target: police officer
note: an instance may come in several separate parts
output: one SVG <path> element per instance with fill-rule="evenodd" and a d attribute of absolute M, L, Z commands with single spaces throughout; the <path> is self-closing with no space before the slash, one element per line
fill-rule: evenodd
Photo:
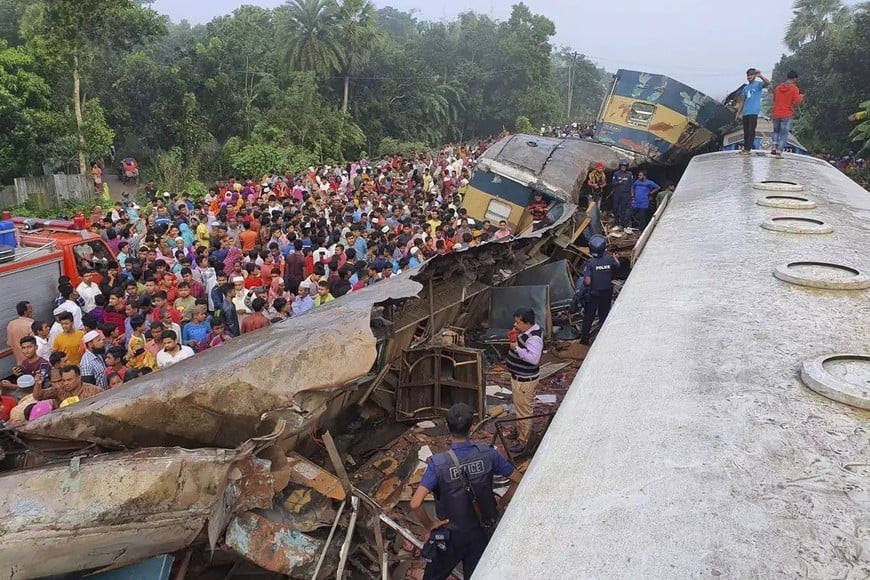
<path fill-rule="evenodd" d="M 448 410 L 446 420 L 451 436 L 450 452 L 432 455 L 410 504 L 415 515 L 425 529 L 423 555 L 429 560 L 424 573 L 424 580 L 445 580 L 461 561 L 463 567 L 462 571 L 465 578 L 470 578 L 486 547 L 498 510 L 509 501 L 515 489 L 513 485 L 498 503 L 493 490 L 493 477 L 497 475 L 509 478 L 511 482 L 518 483 L 522 476 L 492 445 L 472 442 L 468 439 L 474 416 L 473 408 L 463 403 L 457 403 Z M 436 520 L 432 519 L 423 506 L 425 498 L 430 492 L 435 496 Z"/>
<path fill-rule="evenodd" d="M 613 257 L 606 254 L 607 241 L 603 236 L 597 235 L 591 238 L 589 244 L 590 253 L 594 257 L 586 263 L 584 270 L 584 282 L 587 292 L 581 335 L 581 344 L 589 344 L 589 337 L 593 321 L 597 315 L 602 326 L 609 313 L 613 296 L 613 286 L 612 282 L 614 272 L 619 266 L 619 262 Z"/>
<path fill-rule="evenodd" d="M 616 225 L 612 231 L 617 232 L 621 231 L 630 225 L 630 213 L 629 209 L 631 196 L 631 186 L 634 181 L 634 177 L 628 169 L 628 160 L 620 160 L 618 170 L 613 173 L 611 181 L 613 198 L 613 210 L 616 221 Z"/>

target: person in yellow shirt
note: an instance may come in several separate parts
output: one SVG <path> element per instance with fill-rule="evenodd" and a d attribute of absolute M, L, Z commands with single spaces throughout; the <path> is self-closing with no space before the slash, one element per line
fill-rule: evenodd
<path fill-rule="evenodd" d="M 429 235 L 433 237 L 436 235 L 436 229 L 440 226 L 442 222 L 438 218 L 438 212 L 433 211 L 428 215 L 430 216 L 426 223 L 429 227 Z"/>
<path fill-rule="evenodd" d="M 52 346 L 52 350 L 62 352 L 67 356 L 68 365 L 78 365 L 81 359 L 82 354 L 80 349 L 84 335 L 84 330 L 75 330 L 73 316 L 71 312 L 60 313 L 57 318 L 62 328 L 62 332 L 55 337 Z"/>
<path fill-rule="evenodd" d="M 317 294 L 314 299 L 314 305 L 315 307 L 323 305 L 336 299 L 331 294 L 327 281 L 321 280 L 318 284 L 318 289 Z"/>
<path fill-rule="evenodd" d="M 195 243 L 197 247 L 201 246 L 210 249 L 211 243 L 211 237 L 209 229 L 206 223 L 198 221 L 196 217 L 191 218 L 191 223 L 195 228 Z"/>

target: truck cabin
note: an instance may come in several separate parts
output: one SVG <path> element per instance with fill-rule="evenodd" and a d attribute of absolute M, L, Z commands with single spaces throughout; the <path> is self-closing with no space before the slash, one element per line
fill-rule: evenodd
<path fill-rule="evenodd" d="M 551 223 L 560 218 L 564 209 L 564 202 L 550 192 L 536 188 L 534 184 L 526 185 L 489 171 L 478 170 L 469 184 L 463 203 L 468 215 L 479 223 L 487 220 L 496 225 L 502 220 L 506 221 L 515 236 L 532 230 L 534 221 L 530 209 L 535 200 L 535 195 L 541 195 L 542 201 L 548 205 L 547 220 Z"/>

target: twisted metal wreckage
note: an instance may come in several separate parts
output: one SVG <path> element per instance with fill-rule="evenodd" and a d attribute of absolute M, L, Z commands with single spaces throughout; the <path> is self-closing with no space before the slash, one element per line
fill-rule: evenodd
<path fill-rule="evenodd" d="M 470 327 L 485 313 L 489 288 L 507 283 L 522 270 L 549 260 L 553 249 L 582 257 L 581 247 L 571 244 L 591 221 L 585 212 L 577 211 L 578 193 L 595 152 L 562 178 L 544 185 L 538 177 L 554 155 L 551 150 L 533 173 L 526 170 L 524 187 L 546 189 L 558 210 L 547 228 L 427 260 L 421 267 L 259 332 L 244 336 L 126 386 L 4 430 L 5 465 L 14 468 L 0 479 L 0 578 L 18 579 L 120 566 L 208 541 L 213 550 L 218 547 L 274 572 L 303 578 L 340 568 L 350 552 L 353 527 L 361 510 L 372 518 L 382 571 L 387 567 L 380 521 L 414 543 L 413 535 L 384 514 L 384 506 L 351 484 L 338 453 L 331 453 L 332 466 L 338 477 L 292 451 L 318 427 L 332 424 L 348 408 L 370 399 L 389 411 L 396 412 L 397 362 L 405 352 L 437 343 L 439 330 L 451 325 Z M 286 509 L 301 496 L 317 498 L 324 510 L 312 522 Z M 341 543 L 335 528 L 346 505 L 351 509 L 350 530 Z M 515 164 L 511 180 L 522 176 L 523 164 Z M 336 518 L 333 502 L 341 502 Z"/>
<path fill-rule="evenodd" d="M 405 355 L 438 346 L 442 330 L 449 326 L 474 328 L 488 311 L 490 288 L 511 284 L 518 273 L 552 259 L 563 258 L 576 267 L 584 260 L 583 237 L 600 229 L 600 215 L 594 203 L 579 212 L 580 194 L 588 170 L 599 160 L 611 171 L 623 157 L 632 163 L 676 163 L 709 146 L 734 114 L 705 96 L 665 76 L 620 70 L 599 116 L 594 141 L 513 135 L 495 144 L 482 157 L 462 204 L 474 219 L 509 220 L 520 235 L 431 259 L 411 271 L 259 332 L 244 336 L 165 370 L 32 421 L 5 428 L 0 466 L 13 469 L 0 477 L 0 579 L 20 579 L 119 566 L 206 543 L 273 572 L 307 579 L 342 570 L 353 549 L 365 553 L 387 579 L 389 558 L 381 522 L 413 544 L 420 545 L 411 533 L 386 515 L 405 487 L 388 481 L 355 487 L 328 431 L 322 435 L 336 476 L 297 453 L 312 433 L 337 422 L 345 411 L 370 399 L 401 420 L 418 419 L 418 409 L 437 412 L 445 403 L 438 392 L 410 397 L 410 408 L 400 408 Z M 536 191 L 549 201 L 549 225 L 534 232 L 527 207 Z M 480 371 L 452 399 L 483 400 L 472 391 L 483 388 Z M 353 543 L 354 528 L 362 513 L 361 534 L 369 544 Z M 392 473 L 408 472 L 407 464 L 387 466 Z M 612 241 L 627 250 L 636 240 Z M 344 539 L 336 529 L 347 521 Z M 184 577 L 185 562 L 175 576 Z M 641 235 L 635 255 L 646 240 Z M 411 453 L 411 471 L 418 457 Z"/>

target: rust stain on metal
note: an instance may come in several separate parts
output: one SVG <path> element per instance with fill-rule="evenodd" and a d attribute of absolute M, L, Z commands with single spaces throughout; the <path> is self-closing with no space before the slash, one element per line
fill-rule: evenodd
<path fill-rule="evenodd" d="M 239 456 L 232 450 L 167 448 L 108 454 L 10 473 L 0 478 L 0 577 L 11 579 L 39 577 L 114 564 L 124 564 L 187 547 L 201 531 L 214 506 L 219 500 L 232 464 Z"/>
<path fill-rule="evenodd" d="M 290 480 L 294 483 L 312 488 L 324 496 L 340 501 L 345 499 L 346 494 L 339 479 L 324 469 L 296 453 L 290 453 L 287 458 L 290 466 Z"/>
<path fill-rule="evenodd" d="M 227 548 L 266 570 L 295 577 L 310 577 L 324 543 L 323 540 L 304 534 L 285 525 L 275 523 L 253 512 L 244 512 L 231 521 L 226 533 L 225 543 Z"/>

